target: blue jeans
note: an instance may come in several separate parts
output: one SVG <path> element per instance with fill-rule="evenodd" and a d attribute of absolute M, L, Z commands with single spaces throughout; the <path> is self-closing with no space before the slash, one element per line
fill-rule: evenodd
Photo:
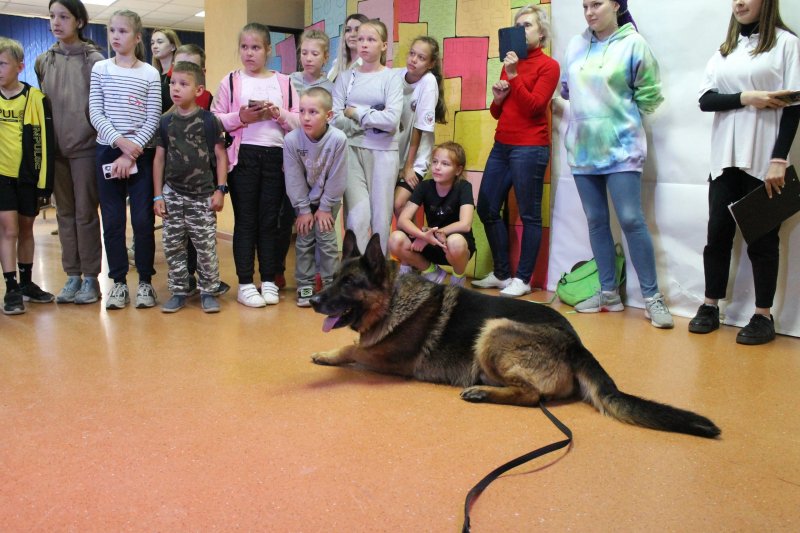
<path fill-rule="evenodd" d="M 573 175 L 588 222 L 591 248 L 597 263 L 602 290 L 611 291 L 616 289 L 615 276 L 615 247 L 611 230 L 607 195 L 609 191 L 621 227 L 627 241 L 632 263 L 638 276 L 643 297 L 652 297 L 658 290 L 654 251 L 648 227 L 645 221 L 641 203 L 641 172 L 620 172 L 601 175 Z"/>
<path fill-rule="evenodd" d="M 509 259 L 509 242 L 508 229 L 500 214 L 501 209 L 507 198 L 509 190 L 513 186 L 523 227 L 521 242 L 520 259 L 515 277 L 529 283 L 533 273 L 541 241 L 542 229 L 541 206 L 545 173 L 549 161 L 550 151 L 549 146 L 517 146 L 495 142 L 487 160 L 480 187 L 477 206 L 477 212 L 485 228 L 492 254 L 494 275 L 499 279 L 507 279 L 512 274 Z"/>
<path fill-rule="evenodd" d="M 96 151 L 96 169 L 103 233 L 110 278 L 117 282 L 125 281 L 129 268 L 126 241 L 127 210 L 126 197 L 129 199 L 135 249 L 135 264 L 140 281 L 149 282 L 155 273 L 154 264 L 155 251 L 152 171 L 154 150 L 146 148 L 136 163 L 139 172 L 126 179 L 104 179 L 102 164 L 111 163 L 123 153 L 109 146 L 98 145 Z"/>

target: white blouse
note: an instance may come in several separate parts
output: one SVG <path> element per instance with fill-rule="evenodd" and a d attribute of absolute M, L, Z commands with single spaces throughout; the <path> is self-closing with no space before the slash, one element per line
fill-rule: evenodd
<path fill-rule="evenodd" d="M 751 52 L 757 47 L 759 35 L 740 36 L 737 47 L 725 58 L 718 50 L 708 63 L 700 92 L 701 96 L 711 89 L 723 95 L 752 90 L 771 91 L 785 90 L 800 90 L 800 39 L 787 31 L 776 29 L 776 44 L 770 51 L 753 56 Z M 777 137 L 783 109 L 757 109 L 749 105 L 739 109 L 715 112 L 712 130 L 711 153 L 711 176 L 714 180 L 727 167 L 736 167 L 761 180 L 766 176 Z"/>

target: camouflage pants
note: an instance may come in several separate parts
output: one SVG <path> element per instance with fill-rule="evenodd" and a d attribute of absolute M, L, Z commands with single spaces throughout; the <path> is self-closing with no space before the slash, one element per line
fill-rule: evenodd
<path fill-rule="evenodd" d="M 189 291 L 189 276 L 187 266 L 187 241 L 189 237 L 197 250 L 198 287 L 202 293 L 211 293 L 219 284 L 219 265 L 216 247 L 216 213 L 209 208 L 209 198 L 197 199 L 180 194 L 165 185 L 163 192 L 167 215 L 163 222 L 162 242 L 169 269 L 168 276 L 168 290 L 175 295 L 186 295 Z"/>

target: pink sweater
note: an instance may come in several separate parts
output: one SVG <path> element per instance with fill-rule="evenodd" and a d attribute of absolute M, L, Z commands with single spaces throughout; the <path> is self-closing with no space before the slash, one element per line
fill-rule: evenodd
<path fill-rule="evenodd" d="M 240 121 L 239 114 L 239 109 L 247 103 L 241 101 L 241 70 L 235 70 L 225 76 L 221 82 L 211 107 L 211 111 L 219 118 L 224 128 L 233 138 L 233 143 L 227 149 L 229 173 L 238 163 L 238 154 L 244 129 L 248 126 Z M 284 106 L 281 110 L 281 114 L 277 121 L 284 131 L 288 132 L 299 127 L 299 96 L 290 82 L 289 76 L 273 71 L 280 86 Z M 233 87 L 233 94 L 231 98 L 231 78 Z M 291 108 L 287 107 L 291 100 Z"/>

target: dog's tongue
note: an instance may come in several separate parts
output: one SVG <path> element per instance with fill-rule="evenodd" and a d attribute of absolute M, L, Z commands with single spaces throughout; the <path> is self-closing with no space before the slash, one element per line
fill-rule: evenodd
<path fill-rule="evenodd" d="M 335 325 L 338 321 L 340 317 L 334 317 L 330 316 L 325 318 L 323 324 L 322 328 L 323 332 L 329 332 Z"/>

